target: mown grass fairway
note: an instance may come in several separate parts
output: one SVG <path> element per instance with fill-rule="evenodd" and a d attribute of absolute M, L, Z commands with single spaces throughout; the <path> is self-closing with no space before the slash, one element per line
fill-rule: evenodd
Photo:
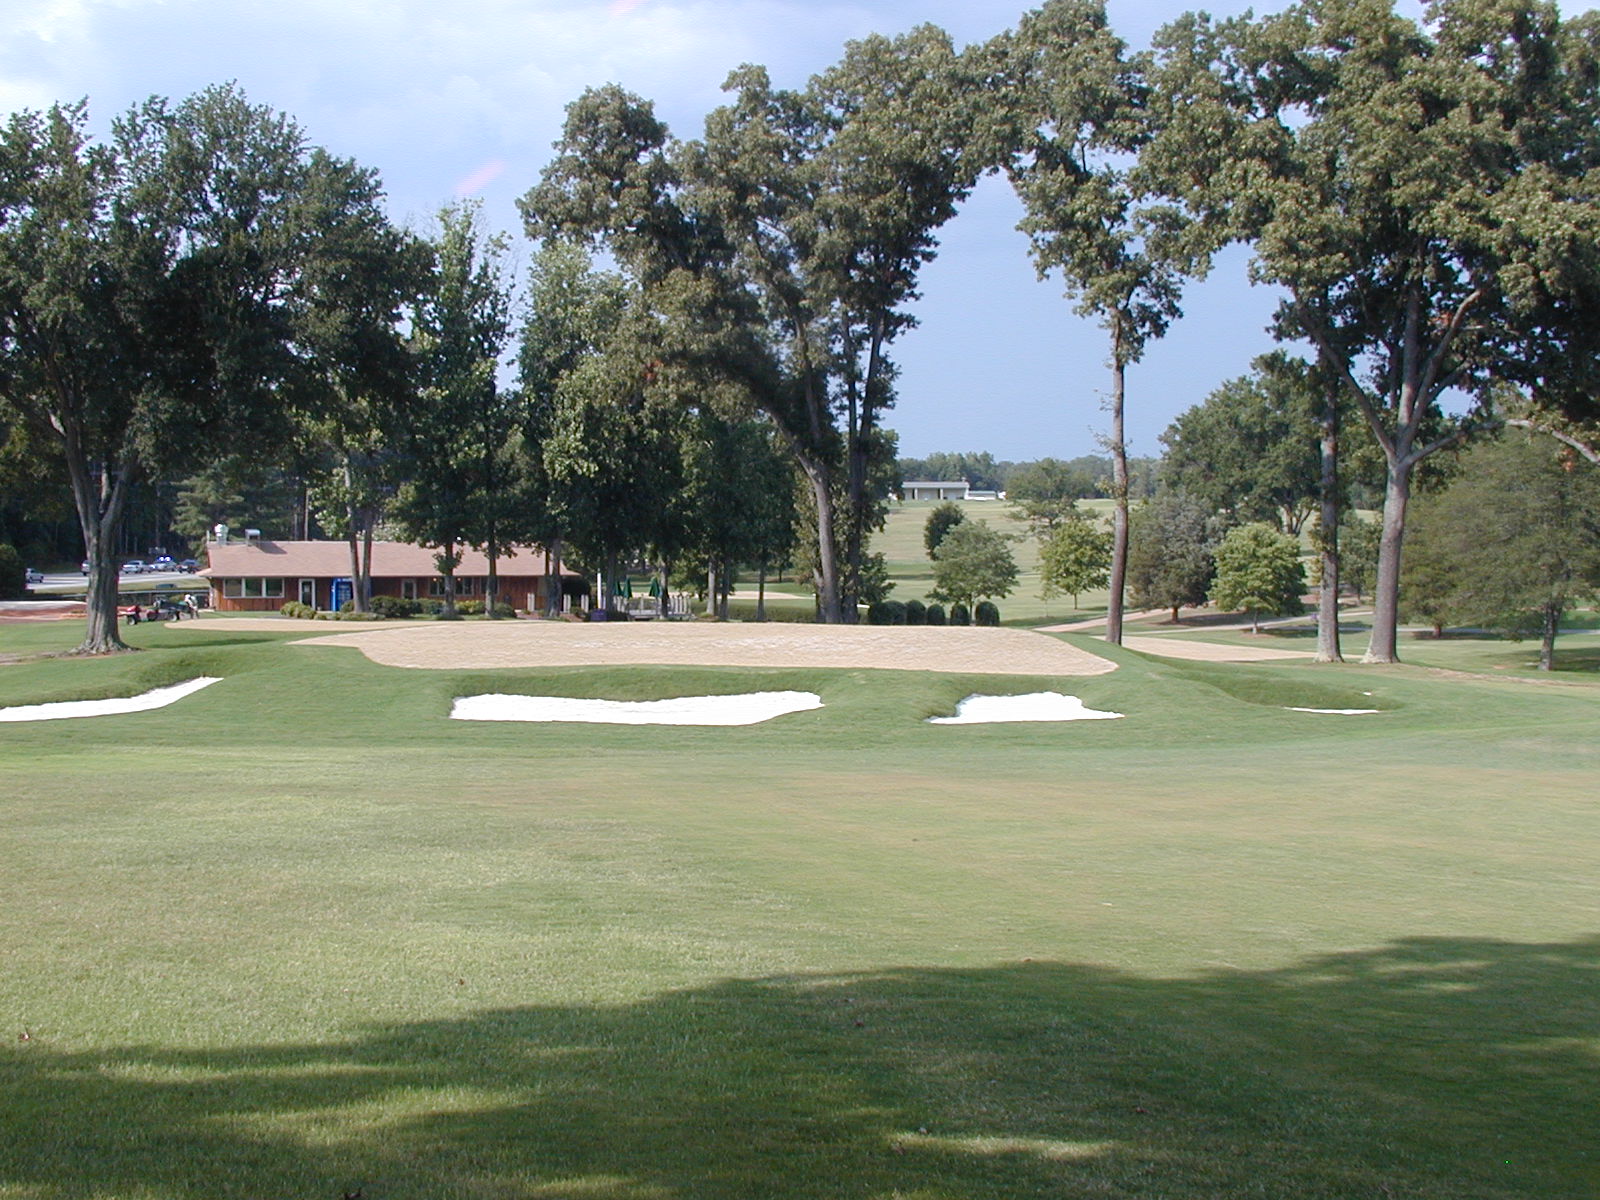
<path fill-rule="evenodd" d="M 914 672 L 643 668 L 453 673 L 380 668 L 351 651 L 299 647 L 221 626 L 215 631 L 131 630 L 150 652 L 100 661 L 30 659 L 0 667 L 0 705 L 133 692 L 205 672 L 225 681 L 167 710 L 130 716 L 0 727 L 0 1022 L 0 1197 L 208 1200 L 218 1197 L 589 1198 L 1326 1197 L 1573 1198 L 1600 1194 L 1594 1127 L 1600 1042 L 1600 828 L 1596 821 L 1600 692 L 1592 683 L 1442 677 L 1424 670 L 1173 664 L 1118 652 L 1119 671 L 1088 680 L 954 677 Z M 637 699 L 778 688 L 817 690 L 827 707 L 736 730 L 484 725 L 444 719 L 452 695 L 493 689 Z M 1060 688 L 1127 719 L 1059 725 L 927 727 L 968 692 Z M 0 627 L 0 651 L 26 655 L 75 642 L 77 627 Z M 1385 709 L 1351 718 L 1284 712 L 1284 704 Z"/>

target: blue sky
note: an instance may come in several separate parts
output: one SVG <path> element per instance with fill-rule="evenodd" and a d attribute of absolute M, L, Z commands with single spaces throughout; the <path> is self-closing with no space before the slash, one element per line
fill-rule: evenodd
<path fill-rule="evenodd" d="M 796 86 L 837 59 L 844 41 L 875 32 L 893 35 L 927 20 L 945 27 L 959 44 L 985 39 L 1013 25 L 1026 6 L 1009 0 L 864 0 L 858 3 L 807 3 L 796 0 L 254 0 L 7 0 L 0 8 L 0 112 L 88 96 L 97 125 L 150 94 L 181 97 L 212 83 L 236 80 L 253 100 L 292 113 L 314 141 L 381 171 L 395 218 L 423 230 L 438 207 L 459 194 L 480 195 L 494 224 L 519 231 L 514 202 L 535 180 L 559 131 L 565 105 L 588 86 L 614 81 L 650 99 L 679 136 L 696 136 L 729 71 L 744 62 L 764 63 L 780 86 Z M 1109 380 L 1103 331 L 1075 314 L 1055 282 L 1038 282 L 1016 223 L 1021 213 L 1004 180 L 990 179 L 943 232 L 940 257 L 925 270 L 918 328 L 897 344 L 900 404 L 891 421 L 908 456 L 943 450 L 982 450 L 1017 460 L 1094 452 L 1107 423 L 1101 406 Z M 1225 254 L 1207 281 L 1190 287 L 1183 321 L 1129 373 L 1128 424 L 1131 453 L 1158 454 L 1160 433 L 1173 418 L 1272 345 L 1264 330 L 1276 298 L 1247 284 L 1245 253 Z M 1192 4 L 1170 0 L 1112 0 L 1112 24 L 1135 47 Z M 1205 6 L 1220 16 L 1245 7 L 1230 0 Z"/>

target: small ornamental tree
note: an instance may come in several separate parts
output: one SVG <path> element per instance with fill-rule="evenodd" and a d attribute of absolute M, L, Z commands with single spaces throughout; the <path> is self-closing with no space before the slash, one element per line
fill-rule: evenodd
<path fill-rule="evenodd" d="M 1078 466 L 1048 457 L 1021 466 L 1008 480 L 1006 487 L 1007 499 L 1016 504 L 1039 538 L 1044 539 L 1062 522 L 1071 520 L 1076 514 L 1075 500 L 1095 494 L 1096 478 Z"/>
<path fill-rule="evenodd" d="M 1079 607 L 1078 600 L 1082 592 L 1106 586 L 1109 579 L 1112 553 L 1112 533 L 1096 521 L 1081 514 L 1075 514 L 1054 527 L 1041 546 L 1040 567 L 1043 584 L 1041 595 L 1047 600 L 1063 592 L 1072 596 L 1074 610 Z"/>
<path fill-rule="evenodd" d="M 962 523 L 965 519 L 963 512 L 954 502 L 946 501 L 936 506 L 929 514 L 924 527 L 924 544 L 930 558 L 934 558 L 941 542 L 949 531 Z"/>
<path fill-rule="evenodd" d="M 1209 599 L 1222 611 L 1245 609 L 1251 613 L 1253 633 L 1259 633 L 1259 614 L 1290 615 L 1302 612 L 1301 596 L 1307 586 L 1296 540 L 1263 523 L 1253 523 L 1232 529 L 1217 548 L 1215 554 L 1217 575 Z"/>
<path fill-rule="evenodd" d="M 1541 639 L 1540 670 L 1551 670 L 1562 613 L 1594 596 L 1600 575 L 1600 473 L 1548 439 L 1516 436 L 1476 446 L 1465 455 L 1465 472 L 1443 492 L 1424 495 L 1416 505 L 1413 537 L 1402 578 L 1402 605 L 1406 612 L 1426 618 L 1438 629 L 1446 621 L 1470 622 L 1502 630 L 1514 638 L 1529 636 Z"/>
<path fill-rule="evenodd" d="M 1382 529 L 1379 523 L 1367 520 L 1353 514 L 1348 514 L 1339 526 L 1338 540 L 1341 583 L 1349 585 L 1359 602 L 1365 594 L 1370 594 L 1375 583 Z"/>
<path fill-rule="evenodd" d="M 932 598 L 970 607 L 976 600 L 984 598 L 1005 598 L 1014 589 L 1018 576 L 1018 567 L 1005 537 L 982 521 L 965 522 L 948 532 L 940 543 L 934 558 L 933 570 L 935 586 Z"/>
<path fill-rule="evenodd" d="M 1180 608 L 1205 603 L 1215 571 L 1214 553 L 1218 521 L 1202 502 L 1181 493 L 1166 493 L 1145 502 L 1132 515 L 1128 584 L 1134 605 L 1170 609 L 1172 622 L 1177 622 Z"/>

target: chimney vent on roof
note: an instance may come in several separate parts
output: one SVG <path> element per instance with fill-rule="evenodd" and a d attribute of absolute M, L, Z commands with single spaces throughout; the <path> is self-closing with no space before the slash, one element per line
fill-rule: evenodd
<path fill-rule="evenodd" d="M 218 544 L 226 545 L 228 543 L 229 527 L 226 523 L 219 523 L 213 526 L 212 532 L 214 541 Z"/>
<path fill-rule="evenodd" d="M 244 532 L 245 540 L 247 544 L 259 543 L 261 539 L 261 530 L 253 528 L 246 528 Z"/>

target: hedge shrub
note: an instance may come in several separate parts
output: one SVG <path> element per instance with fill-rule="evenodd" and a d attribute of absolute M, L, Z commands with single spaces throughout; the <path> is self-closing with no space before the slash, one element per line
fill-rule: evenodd
<path fill-rule="evenodd" d="M 8 543 L 0 543 L 0 599 L 19 599 L 27 597 L 26 574 L 25 565 L 14 546 Z"/>
<path fill-rule="evenodd" d="M 920 600 L 914 598 L 904 602 L 906 621 L 907 625 L 919 626 L 926 624 L 926 605 Z"/>
<path fill-rule="evenodd" d="M 875 625 L 907 625 L 906 605 L 898 601 L 888 600 L 876 602 L 868 607 L 868 623 Z"/>
<path fill-rule="evenodd" d="M 997 606 L 991 601 L 985 600 L 980 602 L 974 607 L 973 616 L 975 625 L 985 627 L 998 627 L 1000 622 L 1000 615 Z"/>
<path fill-rule="evenodd" d="M 425 611 L 423 602 L 413 598 L 396 597 L 389 595 L 379 595 L 373 597 L 371 604 L 372 611 L 382 617 L 386 618 L 407 619 L 420 614 Z"/>
<path fill-rule="evenodd" d="M 954 603 L 951 608 L 949 614 L 949 624 L 953 626 L 969 626 L 971 622 L 970 611 L 964 603 Z"/>
<path fill-rule="evenodd" d="M 937 602 L 926 605 L 925 623 L 930 626 L 945 626 L 947 622 L 946 613 L 942 604 Z"/>

